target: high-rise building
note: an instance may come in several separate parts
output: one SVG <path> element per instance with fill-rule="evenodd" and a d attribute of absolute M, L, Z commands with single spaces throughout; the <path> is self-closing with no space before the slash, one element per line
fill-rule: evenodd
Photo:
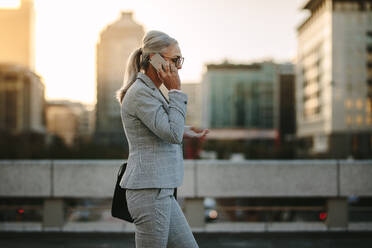
<path fill-rule="evenodd" d="M 20 6 L 13 8 L 0 9 L 0 62 L 3 63 L 19 64 L 33 70 L 35 61 L 34 56 L 34 9 L 32 0 L 22 0 Z"/>
<path fill-rule="evenodd" d="M 96 70 L 97 76 L 97 93 L 96 116 L 96 123 L 95 138 L 96 142 L 104 144 L 123 144 L 125 139 L 120 114 L 120 106 L 115 97 L 115 93 L 122 85 L 128 58 L 132 51 L 141 46 L 142 39 L 144 35 L 144 31 L 143 27 L 134 21 L 132 12 L 122 12 L 120 18 L 116 21 L 108 26 L 101 32 L 99 41 L 96 48 L 97 56 Z"/>
<path fill-rule="evenodd" d="M 304 145 L 303 152 L 315 155 L 328 155 L 334 157 L 345 157 L 352 156 L 361 157 L 370 156 L 372 149 L 372 68 L 371 64 L 372 58 L 371 52 L 372 48 L 372 2 L 367 0 L 308 0 L 302 9 L 309 11 L 310 15 L 298 28 L 298 49 L 297 53 L 296 82 L 297 137 L 302 140 Z"/>
<path fill-rule="evenodd" d="M 0 64 L 0 130 L 12 134 L 18 134 L 28 132 L 45 133 L 45 87 L 39 76 L 27 68 L 19 65 Z"/>

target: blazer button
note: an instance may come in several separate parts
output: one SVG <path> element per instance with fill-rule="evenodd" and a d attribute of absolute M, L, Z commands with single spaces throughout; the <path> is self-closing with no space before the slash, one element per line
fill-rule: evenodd
<path fill-rule="evenodd" d="M 187 104 L 187 101 L 184 101 L 184 104 Z"/>

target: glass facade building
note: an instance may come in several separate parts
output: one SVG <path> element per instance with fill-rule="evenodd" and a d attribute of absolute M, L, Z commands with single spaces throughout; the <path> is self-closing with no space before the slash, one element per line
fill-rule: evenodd
<path fill-rule="evenodd" d="M 227 62 L 220 64 L 211 64 L 207 65 L 207 71 L 204 76 L 202 81 L 203 93 L 203 126 L 210 128 L 239 128 L 262 129 L 273 129 L 277 127 L 277 117 L 278 111 L 276 102 L 278 97 L 278 77 L 276 64 L 269 62 L 250 64 L 231 64 Z"/>

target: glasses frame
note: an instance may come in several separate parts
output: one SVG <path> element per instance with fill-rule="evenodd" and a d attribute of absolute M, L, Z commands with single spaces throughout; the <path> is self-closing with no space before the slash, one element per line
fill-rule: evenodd
<path fill-rule="evenodd" d="M 184 57 L 179 56 L 175 57 L 171 57 L 165 56 L 161 54 L 160 54 L 162 57 L 171 59 L 171 61 L 175 63 L 176 67 L 182 66 L 184 62 Z"/>

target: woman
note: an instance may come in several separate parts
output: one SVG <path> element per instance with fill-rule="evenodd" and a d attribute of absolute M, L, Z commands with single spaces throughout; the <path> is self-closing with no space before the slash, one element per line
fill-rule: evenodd
<path fill-rule="evenodd" d="M 118 98 L 121 104 L 121 115 L 124 129 L 129 145 L 129 153 L 127 169 L 120 182 L 120 186 L 127 189 L 126 194 L 129 212 L 133 218 L 136 228 L 135 235 L 136 247 L 198 247 L 193 235 L 180 207 L 174 197 L 174 189 L 182 185 L 184 169 L 183 167 L 182 142 L 183 137 L 189 137 L 184 133 L 187 99 L 187 95 L 180 90 L 180 79 L 177 71 L 182 68 L 183 59 L 177 41 L 166 34 L 158 31 L 149 31 L 143 39 L 143 46 L 132 53 L 128 62 L 125 84 L 118 92 Z M 158 72 L 150 62 L 151 58 L 158 53 L 165 60 Z M 162 83 L 169 91 L 169 102 L 162 94 L 159 89 Z M 208 130 L 200 130 L 192 128 L 204 138 Z"/>

